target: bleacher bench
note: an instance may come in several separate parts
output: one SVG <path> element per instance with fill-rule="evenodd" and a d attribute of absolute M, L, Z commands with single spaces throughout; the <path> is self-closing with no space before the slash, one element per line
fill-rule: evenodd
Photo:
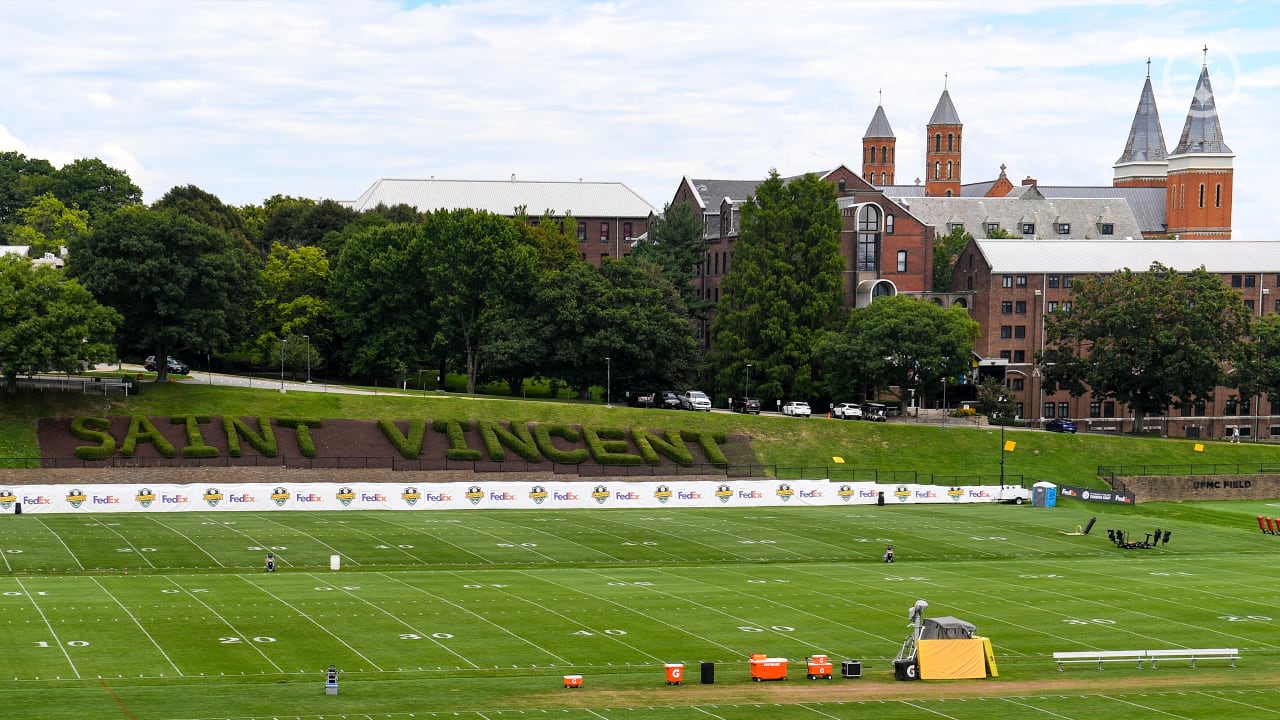
<path fill-rule="evenodd" d="M 1192 669 L 1196 667 L 1197 660 L 1216 659 L 1225 659 L 1230 660 L 1231 667 L 1235 667 L 1235 661 L 1241 657 L 1237 648 L 1181 648 L 1177 649 L 1106 651 L 1087 651 L 1053 652 L 1053 658 L 1062 672 L 1066 663 L 1096 663 L 1099 670 L 1103 670 L 1103 662 L 1132 662 L 1141 670 L 1145 661 L 1149 661 L 1153 669 L 1158 669 L 1159 660 L 1172 661 L 1190 661 Z"/>

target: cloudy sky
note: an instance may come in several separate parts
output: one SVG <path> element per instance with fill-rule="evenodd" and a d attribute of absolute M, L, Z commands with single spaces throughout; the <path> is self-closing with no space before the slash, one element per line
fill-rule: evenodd
<path fill-rule="evenodd" d="M 1147 73 L 1148 62 L 1169 150 L 1176 145 L 1208 45 L 1207 59 L 1226 141 L 1235 153 L 1235 238 L 1280 241 L 1273 213 L 1266 212 L 1273 167 L 1280 163 L 1280 4 L 1273 2 L 1123 2 L 1116 0 L 922 0 L 909 2 L 718 0 L 431 0 L 208 0 L 198 1 L 6 0 L 0 18 L 0 147 L 61 165 L 79 157 L 96 157 L 127 172 L 153 202 L 175 185 L 193 184 L 234 205 L 258 203 L 275 194 L 352 200 L 382 176 L 404 178 L 590 180 L 624 182 L 659 209 L 670 200 L 682 176 L 755 180 L 774 168 L 786 176 L 846 164 L 859 172 L 861 138 L 881 97 L 898 142 L 898 182 L 923 176 L 924 126 L 946 82 L 965 127 L 964 182 L 992 179 L 1003 162 L 1015 183 L 1028 175 L 1054 185 L 1109 185 Z"/>

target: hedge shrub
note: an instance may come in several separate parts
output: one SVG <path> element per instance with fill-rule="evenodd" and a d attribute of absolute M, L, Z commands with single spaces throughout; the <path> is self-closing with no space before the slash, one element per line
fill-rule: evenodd
<path fill-rule="evenodd" d="M 509 421 L 510 430 L 502 426 L 498 421 L 482 420 L 476 424 L 489 459 L 493 461 L 505 461 L 506 457 L 504 447 L 512 450 L 523 459 L 530 463 L 540 463 L 543 458 L 526 425 L 515 421 Z"/>
<path fill-rule="evenodd" d="M 724 468 L 728 466 L 728 459 L 717 445 L 726 443 L 726 434 L 722 431 L 708 431 L 684 430 L 683 435 L 686 440 L 698 443 L 709 462 L 718 467 Z"/>
<path fill-rule="evenodd" d="M 640 455 L 627 452 L 630 448 L 626 441 L 627 433 L 623 428 L 609 427 L 596 428 L 584 426 L 582 433 L 591 456 L 601 465 L 640 465 L 643 461 Z"/>
<path fill-rule="evenodd" d="M 582 464 L 591 456 L 585 448 L 578 448 L 568 451 L 562 450 L 555 446 L 551 438 L 559 437 L 571 442 L 579 442 L 581 438 L 578 432 L 573 428 L 562 424 L 538 423 L 531 423 L 530 427 L 539 452 L 546 458 L 556 463 L 571 464 Z"/>
<path fill-rule="evenodd" d="M 378 419 L 377 424 L 384 435 L 404 458 L 410 460 L 418 458 L 422 450 L 426 427 L 426 421 L 422 419 L 410 420 L 408 436 L 402 434 L 398 426 L 393 421 L 385 419 Z"/>
<path fill-rule="evenodd" d="M 175 416 L 170 418 L 171 424 L 185 424 L 187 440 L 187 445 L 183 447 L 181 453 L 184 458 L 193 459 L 212 458 L 218 456 L 219 452 L 218 448 L 205 444 L 199 425 L 210 422 L 210 416 L 187 415 L 189 416 Z"/>
<path fill-rule="evenodd" d="M 130 418 L 130 427 L 121 448 L 121 454 L 128 459 L 134 457 L 138 443 L 151 443 L 160 455 L 166 458 L 172 458 L 176 456 L 176 451 L 172 443 L 160 433 L 153 423 L 145 416 L 135 415 Z"/>
<path fill-rule="evenodd" d="M 295 429 L 300 454 L 308 458 L 316 458 L 317 450 L 309 428 L 321 428 L 322 420 L 318 418 L 276 418 L 277 425 Z"/>
<path fill-rule="evenodd" d="M 89 446 L 77 446 L 74 452 L 75 457 L 86 460 L 103 460 L 114 455 L 117 447 L 114 438 L 109 432 L 110 423 L 107 418 L 82 416 L 78 416 L 72 420 L 70 429 L 73 435 L 79 439 L 89 441 L 97 441 L 99 445 Z"/>
<path fill-rule="evenodd" d="M 250 446 L 266 457 L 276 457 L 278 453 L 278 447 L 270 419 L 266 417 L 259 417 L 258 422 L 261 434 L 254 431 L 244 422 L 238 418 L 230 417 L 223 417 L 222 422 L 227 439 L 228 453 L 231 457 L 239 458 L 242 453 L 239 440 L 241 434 Z"/>
<path fill-rule="evenodd" d="M 446 434 L 449 441 L 449 448 L 445 453 L 446 459 L 461 461 L 479 461 L 483 459 L 481 452 L 470 448 L 466 443 L 465 432 L 470 430 L 472 426 L 471 421 L 447 420 L 433 420 L 433 430 Z"/>
<path fill-rule="evenodd" d="M 688 449 L 680 430 L 664 430 L 665 438 L 658 436 L 656 432 L 639 428 L 632 428 L 632 435 L 633 440 L 645 462 L 652 465 L 660 464 L 659 454 L 683 466 L 692 466 L 694 462 L 693 453 Z"/>

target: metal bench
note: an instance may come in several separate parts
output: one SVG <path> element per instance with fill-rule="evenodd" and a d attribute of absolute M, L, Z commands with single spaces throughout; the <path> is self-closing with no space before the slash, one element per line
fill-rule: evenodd
<path fill-rule="evenodd" d="M 1197 649 L 1173 649 L 1149 650 L 1145 653 L 1153 669 L 1157 668 L 1157 661 L 1162 660 L 1189 660 L 1193 669 L 1198 659 L 1229 659 L 1231 667 L 1235 667 L 1235 662 L 1240 656 L 1237 648 L 1199 648 Z"/>
<path fill-rule="evenodd" d="M 1147 652 L 1143 650 L 1131 650 L 1127 651 L 1088 651 L 1054 652 L 1053 657 L 1057 663 L 1059 671 L 1064 671 L 1063 665 L 1067 663 L 1092 663 L 1096 662 L 1099 670 L 1103 670 L 1103 663 L 1125 661 L 1136 663 L 1136 667 L 1141 668 Z"/>

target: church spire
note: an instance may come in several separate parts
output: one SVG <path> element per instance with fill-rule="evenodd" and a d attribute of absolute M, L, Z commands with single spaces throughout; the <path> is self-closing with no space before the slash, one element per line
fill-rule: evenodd
<path fill-rule="evenodd" d="M 877 107 L 863 139 L 863 154 L 862 177 L 873 185 L 882 186 L 893 185 L 895 172 L 896 138 L 885 113 L 881 102 Z"/>
<path fill-rule="evenodd" d="M 1168 154 L 1150 76 L 1150 59 L 1148 59 L 1147 75 L 1124 150 L 1114 166 L 1113 185 L 1136 187 L 1165 187 L 1165 179 L 1168 168 Z"/>
<path fill-rule="evenodd" d="M 963 127 L 948 91 L 945 86 L 926 129 L 926 170 L 925 193 L 927 197 L 957 197 L 961 195 L 961 164 L 962 157 L 961 146 Z"/>
<path fill-rule="evenodd" d="M 1232 153 L 1223 140 L 1212 87 L 1210 83 L 1207 65 L 1203 66 L 1179 142 L 1174 151 L 1175 155 L 1190 153 Z"/>
<path fill-rule="evenodd" d="M 1202 69 L 1178 144 L 1168 159 L 1166 207 L 1167 232 L 1186 239 L 1230 239 L 1233 189 L 1233 153 L 1223 139 L 1207 65 L 1207 47 L 1206 62 Z"/>

